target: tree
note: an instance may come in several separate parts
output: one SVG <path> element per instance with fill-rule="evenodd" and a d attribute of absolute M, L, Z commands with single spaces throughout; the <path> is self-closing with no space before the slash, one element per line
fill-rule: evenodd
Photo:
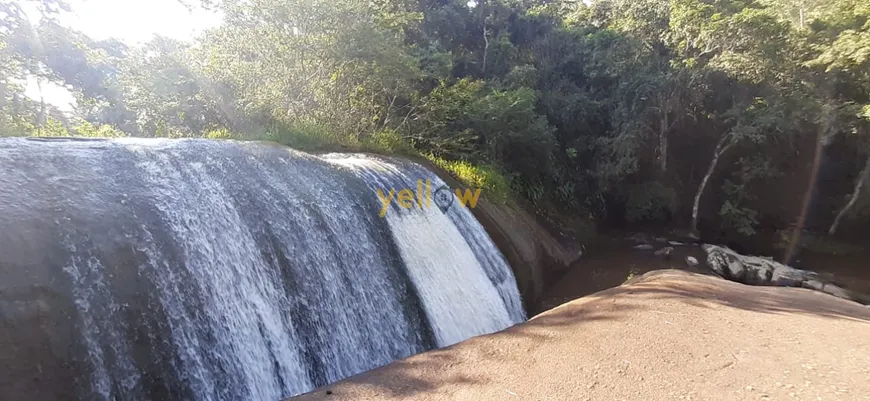
<path fill-rule="evenodd" d="M 858 141 L 867 158 L 856 178 L 848 201 L 837 214 L 828 230 L 829 235 L 835 235 L 842 219 L 856 204 L 870 170 L 870 149 L 866 144 L 870 135 L 868 124 L 870 120 L 870 6 L 863 2 L 846 0 L 833 3 L 821 8 L 819 19 L 813 22 L 810 39 L 817 56 L 806 63 L 810 66 L 823 69 L 827 84 L 835 87 L 837 94 L 831 100 L 838 102 L 842 111 L 840 118 L 843 129 L 838 131 L 865 137 Z"/>
<path fill-rule="evenodd" d="M 762 144 L 769 140 L 769 136 L 784 132 L 781 126 L 787 120 L 787 116 L 778 99 L 755 98 L 749 103 L 738 103 L 725 113 L 722 123 L 729 127 L 716 143 L 709 165 L 698 187 L 693 200 L 690 229 L 692 233 L 697 233 L 700 203 L 710 179 L 716 171 L 723 156 L 737 146 L 747 142 L 758 144 Z"/>
<path fill-rule="evenodd" d="M 839 211 L 827 232 L 831 235 L 836 234 L 837 229 L 842 218 L 853 208 L 861 193 L 862 189 L 870 174 L 870 158 L 869 156 L 864 166 L 864 167 L 856 179 L 853 192 L 850 194 L 848 203 Z"/>
<path fill-rule="evenodd" d="M 160 37 L 141 46 L 93 40 L 49 17 L 33 27 L 13 2 L 3 2 L 0 56 L 0 125 L 3 135 L 61 133 L 78 135 L 195 136 L 272 140 L 307 149 L 396 149 L 436 156 L 451 162 L 481 164 L 498 169 L 517 194 L 550 214 L 594 216 L 610 225 L 650 221 L 699 229 L 699 221 L 718 220 L 719 224 L 702 225 L 749 236 L 759 224 L 786 226 L 791 218 L 771 207 L 772 188 L 785 181 L 813 188 L 812 174 L 794 174 L 796 155 L 820 154 L 833 137 L 846 149 L 839 163 L 847 168 L 841 181 L 823 194 L 833 221 L 831 233 L 861 205 L 870 139 L 869 7 L 859 0 L 641 0 L 599 0 L 590 4 L 540 1 L 386 0 L 208 0 L 226 16 L 222 25 L 187 43 Z M 69 116 L 24 95 L 21 80 L 30 77 L 64 86 L 77 96 L 77 109 Z M 38 2 L 49 16 L 66 7 L 55 1 Z M 716 207 L 707 208 L 711 193 L 716 195 Z M 834 192 L 850 192 L 848 200 Z"/>

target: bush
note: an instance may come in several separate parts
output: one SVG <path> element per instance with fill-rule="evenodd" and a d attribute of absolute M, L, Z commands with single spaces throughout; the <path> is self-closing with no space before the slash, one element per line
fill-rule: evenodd
<path fill-rule="evenodd" d="M 412 155 L 417 153 L 414 149 L 397 131 L 391 130 L 385 130 L 376 132 L 363 140 L 362 146 L 363 150 L 372 152 L 392 154 L 397 154 Z"/>
<path fill-rule="evenodd" d="M 232 132 L 225 128 L 213 130 L 207 132 L 203 134 L 203 138 L 212 139 L 232 139 L 234 136 Z"/>
<path fill-rule="evenodd" d="M 650 182 L 632 186 L 628 189 L 626 196 L 626 219 L 631 222 L 666 221 L 669 217 L 675 213 L 677 201 L 677 194 L 673 189 L 668 188 L 657 182 Z"/>
<path fill-rule="evenodd" d="M 279 123 L 273 123 L 263 128 L 246 132 L 234 132 L 224 128 L 208 131 L 202 134 L 202 138 L 215 139 L 228 139 L 262 141 L 270 141 L 299 150 L 306 151 L 338 150 L 345 148 L 357 149 L 361 148 L 360 143 L 350 136 L 343 136 L 332 133 L 328 128 L 312 123 L 298 122 L 291 125 Z"/>
<path fill-rule="evenodd" d="M 494 166 L 490 165 L 474 165 L 466 161 L 449 161 L 430 154 L 426 156 L 433 164 L 446 171 L 465 185 L 474 188 L 478 188 L 482 189 L 485 197 L 490 201 L 504 204 L 510 199 L 511 187 L 509 180 Z"/>
<path fill-rule="evenodd" d="M 127 137 L 127 134 L 109 125 L 105 124 L 95 125 L 85 121 L 73 129 L 75 136 L 102 138 L 110 138 Z"/>
<path fill-rule="evenodd" d="M 292 148 L 300 150 L 336 150 L 342 147 L 350 147 L 355 149 L 359 148 L 359 142 L 349 136 L 342 136 L 334 133 L 325 127 L 310 123 L 297 123 L 290 126 L 275 125 L 256 139 L 273 141 Z"/>
<path fill-rule="evenodd" d="M 757 233 L 755 228 L 758 224 L 758 214 L 755 210 L 745 207 L 741 207 L 734 204 L 729 200 L 726 200 L 720 209 L 719 215 L 722 219 L 723 225 L 734 230 L 741 235 L 746 236 L 751 236 Z"/>
<path fill-rule="evenodd" d="M 9 128 L 7 131 L 0 130 L 0 136 L 19 136 L 42 137 L 75 137 L 98 138 L 116 138 L 129 136 L 124 132 L 119 130 L 108 124 L 103 124 L 95 125 L 87 121 L 82 120 L 76 125 L 70 128 L 64 122 L 50 117 L 42 126 L 36 126 L 32 124 L 27 124 L 23 131 Z"/>

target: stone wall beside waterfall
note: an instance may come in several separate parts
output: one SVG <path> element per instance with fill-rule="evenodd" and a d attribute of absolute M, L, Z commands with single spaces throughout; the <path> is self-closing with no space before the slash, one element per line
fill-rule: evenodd
<path fill-rule="evenodd" d="M 464 208 L 393 208 L 382 219 L 376 189 L 411 188 L 420 178 L 444 185 L 436 175 L 414 163 L 359 155 L 315 156 L 267 144 L 196 140 L 74 140 L 1 139 L 0 144 L 0 367 L 0 399 L 32 400 L 53 399 L 123 400 L 168 399 L 203 400 L 279 400 L 413 354 L 505 328 L 526 319 L 515 278 L 504 258 L 472 214 Z"/>

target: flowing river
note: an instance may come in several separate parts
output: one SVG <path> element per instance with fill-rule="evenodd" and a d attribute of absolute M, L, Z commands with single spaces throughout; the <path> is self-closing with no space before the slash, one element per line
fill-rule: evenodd
<path fill-rule="evenodd" d="M 0 399 L 167 400 L 240 400 L 277 401 L 414 354 L 503 329 L 526 319 L 514 277 L 502 255 L 466 207 L 390 207 L 382 218 L 378 190 L 415 189 L 419 180 L 429 180 L 436 189 L 444 184 L 435 174 L 412 162 L 362 155 L 312 155 L 269 144 L 198 140 L 90 140 L 0 139 L 0 367 Z"/>

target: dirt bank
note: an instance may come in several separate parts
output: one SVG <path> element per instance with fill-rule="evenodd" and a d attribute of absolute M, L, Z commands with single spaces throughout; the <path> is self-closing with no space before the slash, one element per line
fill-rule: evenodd
<path fill-rule="evenodd" d="M 448 348 L 418 355 L 315 391 L 293 400 L 474 400 L 668 400 L 675 399 L 716 400 L 870 400 L 870 308 L 805 289 L 750 287 L 712 277 L 671 270 L 650 272 L 628 285 L 600 292 L 547 311 L 526 323 L 496 334 L 475 338 Z"/>

